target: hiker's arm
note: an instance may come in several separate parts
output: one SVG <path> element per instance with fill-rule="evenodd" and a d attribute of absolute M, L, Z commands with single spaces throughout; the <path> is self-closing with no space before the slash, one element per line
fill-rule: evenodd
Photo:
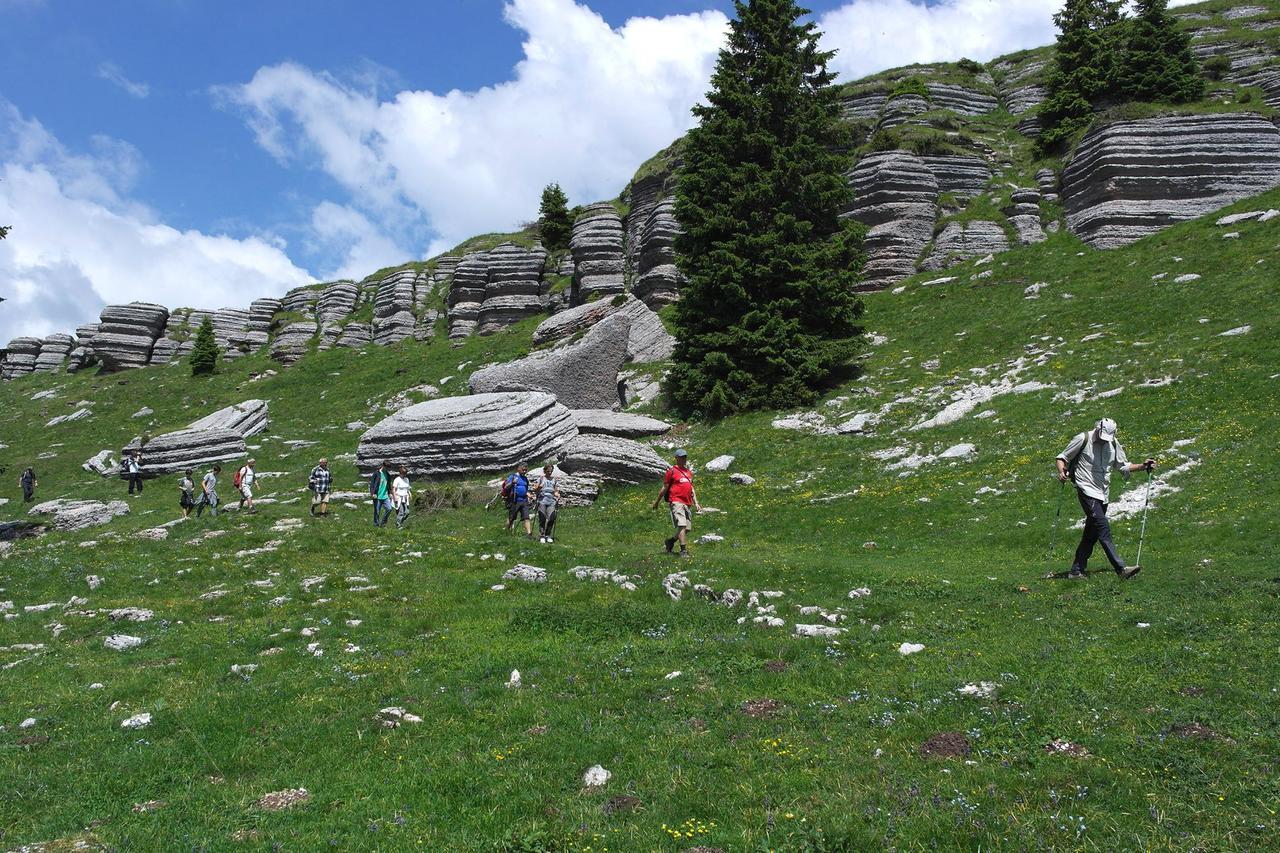
<path fill-rule="evenodd" d="M 1069 477 L 1067 472 L 1068 466 L 1068 460 L 1073 458 L 1082 452 L 1087 433 L 1082 433 L 1075 436 L 1064 451 L 1056 457 L 1059 480 L 1064 483 Z"/>
<path fill-rule="evenodd" d="M 664 501 L 667 497 L 669 486 L 665 481 L 658 497 L 653 504 L 653 508 L 655 509 L 659 507 L 662 501 Z"/>
<path fill-rule="evenodd" d="M 694 507 L 697 512 L 701 512 L 701 507 L 697 496 L 696 489 L 691 488 L 691 495 L 693 502 Z"/>
<path fill-rule="evenodd" d="M 1154 470 L 1156 460 L 1152 458 L 1149 458 L 1142 463 L 1134 463 L 1126 465 L 1126 473 L 1132 473 L 1143 470 Z"/>

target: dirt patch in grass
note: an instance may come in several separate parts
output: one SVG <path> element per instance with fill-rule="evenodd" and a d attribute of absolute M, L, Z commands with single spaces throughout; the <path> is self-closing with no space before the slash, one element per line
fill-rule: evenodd
<path fill-rule="evenodd" d="M 17 741 L 17 745 L 21 747 L 28 747 L 35 748 L 43 745 L 49 742 L 50 738 L 44 735 L 29 735 L 21 738 Z"/>
<path fill-rule="evenodd" d="M 616 814 L 624 814 L 637 810 L 643 805 L 639 798 L 628 795 L 620 795 L 612 797 L 602 805 L 602 809 L 603 813 L 608 816 Z"/>
<path fill-rule="evenodd" d="M 1169 734 L 1184 739 L 1207 740 L 1214 740 L 1219 739 L 1219 735 L 1210 728 L 1198 723 L 1188 723 L 1186 724 L 1175 724 L 1169 728 Z"/>
<path fill-rule="evenodd" d="M 785 672 L 789 668 L 789 664 L 783 660 L 772 660 L 763 664 L 763 668 L 766 672 L 775 673 Z"/>
<path fill-rule="evenodd" d="M 168 805 L 166 802 L 157 800 L 150 800 L 145 802 L 135 804 L 132 808 L 133 813 L 138 814 L 143 814 L 155 811 L 164 808 Z"/>
<path fill-rule="evenodd" d="M 754 719 L 766 719 L 776 716 L 784 707 L 782 703 L 776 700 L 768 698 L 748 700 L 741 707 L 742 713 Z"/>
<path fill-rule="evenodd" d="M 921 756 L 927 758 L 943 758 L 966 757 L 970 755 L 972 750 L 969 741 L 963 733 L 951 731 L 935 734 L 920 745 L 919 750 Z"/>
<path fill-rule="evenodd" d="M 1183 695 L 1190 697 L 1197 697 L 1202 696 L 1207 692 L 1205 688 L 1197 686 L 1187 686 L 1182 688 L 1178 692 Z"/>
<path fill-rule="evenodd" d="M 268 793 L 257 800 L 255 804 L 257 808 L 267 811 L 281 811 L 308 802 L 312 795 L 304 788 L 290 789 Z"/>
<path fill-rule="evenodd" d="M 1083 746 L 1063 739 L 1055 739 L 1044 746 L 1045 751 L 1051 754 L 1059 754 L 1077 758 L 1082 758 L 1090 755 L 1089 751 Z"/>
<path fill-rule="evenodd" d="M 536 725 L 526 730 L 525 733 L 528 736 L 540 736 L 545 734 L 549 731 L 549 727 L 545 725 Z"/>

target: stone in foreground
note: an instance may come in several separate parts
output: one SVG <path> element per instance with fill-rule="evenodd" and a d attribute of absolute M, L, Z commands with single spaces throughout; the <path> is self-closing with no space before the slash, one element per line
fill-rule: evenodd
<path fill-rule="evenodd" d="M 72 531 L 107 524 L 115 518 L 128 514 L 130 510 L 128 504 L 123 501 L 104 502 L 93 500 L 70 500 L 58 499 L 37 504 L 28 511 L 30 515 L 51 517 L 50 523 L 54 529 L 65 531 Z"/>

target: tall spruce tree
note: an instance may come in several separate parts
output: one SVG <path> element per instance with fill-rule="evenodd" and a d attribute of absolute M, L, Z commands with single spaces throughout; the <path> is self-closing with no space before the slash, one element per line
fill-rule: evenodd
<path fill-rule="evenodd" d="M 1125 28 L 1121 0 L 1067 0 L 1066 4 L 1053 18 L 1060 32 L 1056 40 L 1053 64 L 1049 74 L 1047 96 L 1039 111 L 1042 127 L 1039 143 L 1042 153 L 1057 152 L 1091 121 L 1095 111 L 1121 100 Z"/>
<path fill-rule="evenodd" d="M 539 231 L 544 247 L 549 251 L 568 249 L 572 231 L 573 223 L 569 213 L 567 196 L 556 182 L 545 187 L 542 193 L 539 214 Z"/>
<path fill-rule="evenodd" d="M 676 192 L 676 215 L 684 230 L 676 242 L 678 263 L 687 280 L 674 314 L 677 343 L 666 391 L 679 412 L 717 417 L 749 409 L 789 407 L 811 403 L 822 386 L 853 361 L 860 351 L 862 304 L 854 292 L 864 262 L 862 226 L 839 217 L 852 198 L 845 175 L 851 166 L 849 135 L 827 65 L 833 54 L 821 50 L 816 25 L 799 20 L 808 13 L 791 0 L 735 0 L 736 18 L 731 24 L 727 47 L 720 52 L 706 106 L 694 107 L 700 123 L 687 137 Z"/>
<path fill-rule="evenodd" d="M 192 376 L 207 375 L 215 372 L 219 351 L 214 334 L 214 329 L 210 317 L 205 316 L 197 333 L 190 357 Z"/>
<path fill-rule="evenodd" d="M 1123 84 L 1126 97 L 1131 100 L 1170 103 L 1183 103 L 1198 100 L 1205 94 L 1205 78 L 1192 52 L 1190 34 L 1179 27 L 1167 9 L 1167 0 L 1136 0 L 1135 14 L 1128 26 L 1127 44 L 1124 55 Z"/>

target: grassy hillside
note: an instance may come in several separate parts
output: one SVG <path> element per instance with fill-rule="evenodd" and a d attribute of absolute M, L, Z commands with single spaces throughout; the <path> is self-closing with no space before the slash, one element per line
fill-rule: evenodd
<path fill-rule="evenodd" d="M 124 484 L 84 474 L 79 462 L 140 432 L 171 430 L 224 404 L 255 396 L 271 400 L 272 430 L 254 440 L 271 506 L 178 525 L 165 542 L 134 535 L 177 516 L 175 488 L 158 480 L 110 527 L 16 543 L 0 563 L 0 601 L 13 601 L 12 618 L 0 623 L 0 841 L 6 847 L 58 839 L 124 848 L 634 850 L 955 848 L 1264 849 L 1277 831 L 1276 574 L 1280 354 L 1274 308 L 1277 222 L 1217 228 L 1210 221 L 1183 224 L 1124 250 L 1098 254 L 1067 236 L 948 272 L 956 280 L 868 297 L 868 322 L 878 336 L 860 380 L 835 391 L 812 419 L 836 425 L 857 412 L 884 413 L 869 435 L 818 435 L 774 428 L 767 414 L 678 428 L 696 463 L 730 452 L 756 485 L 732 486 L 726 474 L 702 474 L 697 532 L 723 535 L 682 564 L 660 552 L 666 525 L 649 488 L 610 489 L 595 507 L 563 512 L 560 543 L 547 547 L 503 535 L 499 514 L 476 507 L 415 516 L 406 531 L 371 529 L 364 504 L 312 521 L 300 491 L 315 457 L 353 452 L 357 434 L 344 429 L 401 390 L 427 382 L 458 394 L 470 369 L 527 348 L 530 323 L 453 351 L 441 340 L 358 353 L 333 350 L 254 382 L 269 362 L 248 357 L 199 382 L 178 365 L 111 376 L 39 376 L 0 385 L 1 517 L 18 517 L 17 470 L 36 463 L 43 497 L 122 497 Z M 1045 558 L 1058 490 L 1049 461 L 1073 434 L 1104 413 L 1118 419 L 1129 454 L 1179 468 L 1151 510 L 1144 574 L 1124 585 L 1105 571 L 1080 584 L 1041 578 L 1066 566 L 1076 531 L 1063 530 L 1054 564 Z M 755 611 L 664 595 L 663 576 L 687 568 L 692 583 L 785 593 L 770 602 L 786 627 L 754 625 Z M 972 384 L 983 397 L 1002 379 L 1052 388 L 991 396 L 952 422 L 916 430 Z M 801 605 L 844 610 L 846 633 L 834 640 L 793 637 Z M 641 576 L 637 592 L 569 576 L 581 564 Z M 519 560 L 548 569 L 549 583 L 490 589 Z M 304 787 L 311 800 L 281 813 L 254 805 L 264 793 Z M 890 467 L 964 443 L 977 447 L 968 458 Z M 397 705 L 424 720 L 384 729 L 374 715 Z M 969 754 L 942 758 L 921 745 L 943 732 Z M 1138 520 L 1115 521 L 1120 549 L 1132 560 Z M 80 400 L 93 402 L 90 419 L 44 428 Z M 614 774 L 603 790 L 583 790 L 582 774 L 597 763 Z M 140 649 L 116 653 L 102 643 L 113 632 L 143 637 Z M 152 621 L 111 623 L 108 609 L 152 608 Z M 153 714 L 151 727 L 130 732 L 119 723 L 140 711 Z M 340 458 L 335 484 L 355 484 L 357 473 Z M 1280 206 L 1279 191 L 1235 209 Z M 1080 746 L 1083 756 L 1047 751 L 1054 740 Z M 525 688 L 505 689 L 511 669 L 521 670 Z M 992 682 L 987 698 L 958 690 Z"/>

